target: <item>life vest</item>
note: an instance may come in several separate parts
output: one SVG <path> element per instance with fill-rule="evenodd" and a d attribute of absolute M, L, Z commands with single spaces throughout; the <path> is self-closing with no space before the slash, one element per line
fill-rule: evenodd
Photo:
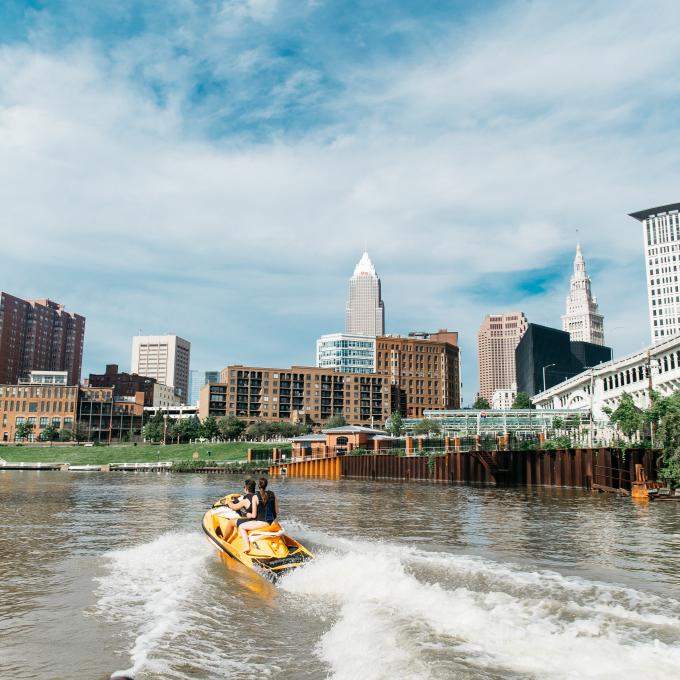
<path fill-rule="evenodd" d="M 276 519 L 275 500 L 275 494 L 269 490 L 267 493 L 267 502 L 265 503 L 262 498 L 262 495 L 258 492 L 257 520 L 270 523 Z"/>

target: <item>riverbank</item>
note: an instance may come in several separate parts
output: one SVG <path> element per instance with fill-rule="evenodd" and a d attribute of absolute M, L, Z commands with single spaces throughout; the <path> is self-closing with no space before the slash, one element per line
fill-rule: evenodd
<path fill-rule="evenodd" d="M 209 462 L 243 461 L 247 459 L 248 449 L 271 451 L 274 444 L 285 452 L 291 449 L 289 444 L 283 444 L 236 442 L 220 443 L 151 445 L 147 444 L 120 446 L 39 446 L 0 446 L 0 458 L 8 462 L 51 462 L 67 463 L 73 465 L 105 465 L 113 463 L 154 463 L 160 461 L 170 461 L 177 462 L 194 460 L 194 453 L 198 453 L 198 459 Z"/>

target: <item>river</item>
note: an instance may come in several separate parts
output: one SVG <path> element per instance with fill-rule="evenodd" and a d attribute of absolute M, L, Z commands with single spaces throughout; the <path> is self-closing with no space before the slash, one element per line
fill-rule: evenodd
<path fill-rule="evenodd" d="M 200 530 L 201 514 L 214 499 L 240 487 L 240 480 L 191 474 L 20 472 L 0 471 L 0 677 L 4 679 L 107 680 L 113 671 L 128 669 L 137 680 L 212 679 L 241 677 L 352 680 L 415 679 L 678 678 L 680 667 L 680 503 L 635 504 L 632 500 L 563 489 L 502 489 L 440 486 L 424 483 L 299 480 L 276 481 L 286 528 L 315 552 L 317 559 L 275 585 L 219 556 Z"/>

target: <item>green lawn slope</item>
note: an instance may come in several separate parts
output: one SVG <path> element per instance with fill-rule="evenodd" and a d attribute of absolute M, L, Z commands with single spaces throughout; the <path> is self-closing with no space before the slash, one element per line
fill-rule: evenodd
<path fill-rule="evenodd" d="M 208 444 L 178 444 L 158 445 L 142 444 L 135 446 L 131 445 L 95 446 L 91 447 L 77 446 L 0 446 L 0 458 L 10 462 L 54 462 L 76 464 L 141 463 L 163 461 L 192 461 L 194 452 L 198 452 L 199 459 L 207 461 L 246 461 L 248 448 L 271 451 L 274 446 L 285 451 L 290 451 L 290 444 L 256 444 L 244 442 L 229 442 Z"/>

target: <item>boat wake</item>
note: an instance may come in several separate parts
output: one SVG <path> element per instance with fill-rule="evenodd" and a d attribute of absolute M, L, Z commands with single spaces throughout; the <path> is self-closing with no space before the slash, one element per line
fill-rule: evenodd
<path fill-rule="evenodd" d="M 314 563 L 282 579 L 282 589 L 306 597 L 310 609 L 327 616 L 329 603 L 334 602 L 337 613 L 334 623 L 321 637 L 315 653 L 328 665 L 335 680 L 361 677 L 367 680 L 378 680 L 395 676 L 411 678 L 612 678 L 624 675 L 651 678 L 671 678 L 680 666 L 680 603 L 641 593 L 634 589 L 565 576 L 549 571 L 528 571 L 518 566 L 475 557 L 408 549 L 394 544 L 340 539 L 299 526 L 294 532 L 304 540 L 326 547 Z"/>
<path fill-rule="evenodd" d="M 189 618 L 183 615 L 187 603 L 200 583 L 196 575 L 211 552 L 202 537 L 194 534 L 167 533 L 151 542 L 124 549 L 109 552 L 104 555 L 107 575 L 98 579 L 98 592 L 97 613 L 117 626 L 125 637 L 133 639 L 128 651 L 133 665 L 124 672 L 133 675 L 144 666 L 153 672 L 168 671 L 166 664 L 150 658 L 151 653 L 169 637 L 176 637 L 189 628 Z"/>
<path fill-rule="evenodd" d="M 164 534 L 152 542 L 105 554 L 106 574 L 97 581 L 97 614 L 123 632 L 121 647 L 131 660 L 127 672 L 139 680 L 240 677 L 245 674 L 274 678 L 279 677 L 384 680 L 396 677 L 421 680 L 540 679 L 643 677 L 647 679 L 675 677 L 680 666 L 680 603 L 628 588 L 477 557 L 409 548 L 394 543 L 347 539 L 287 521 L 285 528 L 315 549 L 317 559 L 281 579 L 278 587 L 254 587 L 267 582 L 253 574 L 231 571 L 199 532 Z"/>

